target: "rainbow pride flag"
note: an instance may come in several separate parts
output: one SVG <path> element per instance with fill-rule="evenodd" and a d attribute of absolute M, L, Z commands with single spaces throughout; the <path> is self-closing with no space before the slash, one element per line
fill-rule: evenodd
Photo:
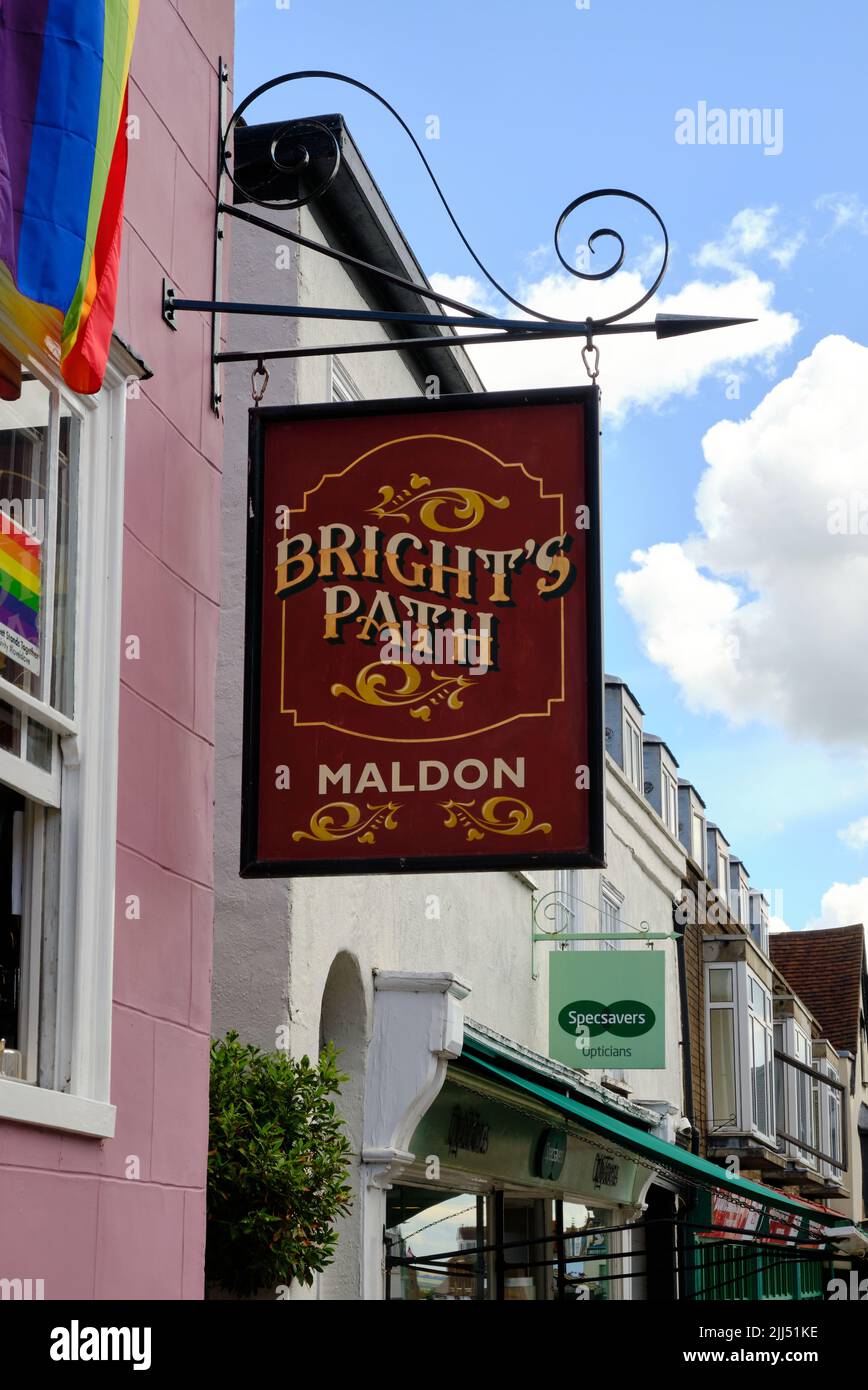
<path fill-rule="evenodd" d="M 109 350 L 116 303 L 127 157 L 126 114 L 128 78 L 139 0 L 0 0 L 0 258 L 9 272 L 0 281 L 0 301 L 17 325 L 32 317 L 33 304 L 50 306 L 61 314 L 60 352 L 62 376 L 75 391 L 94 394 L 101 386 Z"/>
<path fill-rule="evenodd" d="M 6 513 L 0 511 L 0 654 L 11 658 L 31 672 L 39 673 L 39 627 L 41 584 L 41 543 L 24 530 Z"/>

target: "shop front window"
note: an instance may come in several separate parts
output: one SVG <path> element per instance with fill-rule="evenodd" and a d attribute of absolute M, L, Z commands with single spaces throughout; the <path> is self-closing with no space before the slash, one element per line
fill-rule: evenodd
<path fill-rule="evenodd" d="M 607 1228 L 611 1223 L 611 1213 L 607 1211 L 596 1212 L 580 1204 L 563 1202 L 565 1274 L 565 1298 L 570 1301 L 605 1301 L 616 1295 L 611 1287 L 609 1256 L 611 1236 Z"/>
<path fill-rule="evenodd" d="M 391 1264 L 389 1275 L 389 1298 L 398 1301 L 483 1301 L 489 1296 L 489 1257 L 475 1248 L 486 1244 L 489 1198 L 473 1193 L 448 1193 L 427 1188 L 396 1187 L 388 1195 L 386 1245 Z"/>
<path fill-rule="evenodd" d="M 551 1208 L 551 1203 L 541 1199 L 519 1197 L 506 1197 L 504 1203 L 504 1292 L 506 1300 L 533 1301 L 545 1298 L 546 1270 L 541 1264 L 552 1257 L 547 1244 L 544 1249 L 540 1243 L 546 1235 L 547 1213 Z"/>
<path fill-rule="evenodd" d="M 447 1192 L 442 1189 L 403 1186 L 393 1188 L 387 1197 L 386 1248 L 386 1296 L 389 1301 L 599 1301 L 624 1298 L 623 1284 L 632 1277 L 622 1255 L 620 1236 L 611 1230 L 615 1215 L 611 1210 L 593 1210 L 581 1201 L 526 1194 Z"/>

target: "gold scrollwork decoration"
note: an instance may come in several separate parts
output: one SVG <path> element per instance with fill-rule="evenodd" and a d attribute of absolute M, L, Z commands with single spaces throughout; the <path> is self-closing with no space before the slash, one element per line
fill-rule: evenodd
<path fill-rule="evenodd" d="M 474 488 L 457 486 L 432 487 L 430 479 L 415 473 L 410 478 L 409 485 L 397 492 L 390 484 L 380 487 L 380 502 L 368 510 L 381 519 L 398 519 L 410 522 L 409 506 L 419 506 L 419 521 L 426 529 L 444 534 L 468 531 L 477 525 L 485 514 L 486 504 L 500 510 L 510 507 L 509 497 L 495 498 Z"/>
<path fill-rule="evenodd" d="M 477 801 L 461 802 L 452 800 L 439 804 L 447 813 L 443 828 L 452 828 L 459 825 L 466 830 L 467 841 L 481 840 L 489 832 L 501 835 L 518 836 L 538 832 L 549 835 L 553 827 L 547 822 L 534 823 L 534 813 L 527 803 L 514 797 L 494 796 L 484 802 L 478 815 L 472 811 Z"/>
<path fill-rule="evenodd" d="M 382 805 L 366 804 L 365 808 L 370 814 L 364 820 L 362 810 L 352 802 L 339 801 L 326 804 L 313 813 L 310 819 L 309 830 L 295 830 L 292 835 L 293 842 L 308 839 L 319 841 L 334 841 L 355 838 L 359 844 L 375 844 L 376 832 L 383 829 L 392 830 L 397 828 L 396 812 L 400 809 L 400 804 L 392 802 Z M 343 815 L 343 824 L 337 818 Z"/>
<path fill-rule="evenodd" d="M 357 675 L 354 689 L 339 683 L 332 684 L 331 694 L 336 697 L 345 696 L 364 704 L 390 708 L 406 705 L 410 716 L 428 723 L 433 709 L 441 705 L 454 711 L 463 708 L 462 692 L 473 685 L 472 678 L 464 675 L 445 675 L 430 670 L 430 684 L 423 686 L 420 668 L 406 662 L 375 662 L 364 667 Z M 390 687 L 389 678 L 393 671 L 400 680 L 400 684 Z"/>

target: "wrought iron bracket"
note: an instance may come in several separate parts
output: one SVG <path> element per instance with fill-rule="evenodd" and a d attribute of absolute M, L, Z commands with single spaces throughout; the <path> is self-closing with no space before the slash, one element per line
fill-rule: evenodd
<path fill-rule="evenodd" d="M 679 933 L 672 931 L 659 932 L 651 930 L 650 923 L 643 921 L 639 926 L 628 931 L 608 932 L 602 930 L 593 932 L 570 932 L 557 925 L 559 918 L 567 914 L 574 915 L 568 903 L 583 903 L 576 895 L 560 890 L 555 890 L 543 894 L 533 893 L 531 900 L 531 972 L 533 981 L 539 978 L 536 966 L 536 946 L 540 943 L 559 945 L 567 942 L 582 941 L 628 941 L 636 943 L 671 940 L 677 939 Z M 554 924 L 550 931 L 543 928 L 541 918 Z"/>
<path fill-rule="evenodd" d="M 626 254 L 625 238 L 612 227 L 599 227 L 586 238 L 589 255 L 596 254 L 596 243 L 605 238 L 615 242 L 616 254 L 611 264 L 599 271 L 582 270 L 565 258 L 560 241 L 567 220 L 579 208 L 600 198 L 620 198 L 641 206 L 655 222 L 662 238 L 660 267 L 649 288 L 633 303 L 602 318 L 567 322 L 533 309 L 516 298 L 491 274 L 463 232 L 416 137 L 395 108 L 373 88 L 350 76 L 327 70 L 296 71 L 271 79 L 247 95 L 227 122 L 228 68 L 221 56 L 218 62 L 218 138 L 212 288 L 211 300 L 182 298 L 168 282 L 163 280 L 162 315 L 167 325 L 177 332 L 176 315 L 185 311 L 211 315 L 211 403 L 217 413 L 222 399 L 220 374 L 223 363 L 254 362 L 309 356 L 522 341 L 539 341 L 556 338 L 585 338 L 587 351 L 596 337 L 618 334 L 654 333 L 658 340 L 756 321 L 748 318 L 658 314 L 652 321 L 634 321 L 630 317 L 654 296 L 668 271 L 669 235 L 660 214 L 644 197 L 624 189 L 600 188 L 576 197 L 562 211 L 553 230 L 554 250 L 561 265 L 571 276 L 590 283 L 609 279 L 622 268 Z M 365 93 L 383 106 L 401 126 L 422 162 L 442 206 L 470 257 L 493 289 L 523 317 L 506 317 L 479 309 L 360 258 L 312 240 L 223 199 L 226 180 L 249 202 L 265 209 L 294 210 L 313 202 L 330 188 L 341 167 L 341 147 L 332 129 L 319 120 L 305 120 L 300 129 L 316 129 L 331 142 L 332 167 L 313 189 L 303 196 L 270 200 L 245 187 L 231 167 L 233 134 L 252 103 L 277 86 L 309 78 L 335 80 Z M 222 299 L 225 220 L 229 215 L 407 290 L 435 303 L 441 312 L 362 311 L 283 304 L 235 303 Z M 262 317 L 308 318 L 425 327 L 432 333 L 357 343 L 281 349 L 220 350 L 223 314 Z M 278 128 L 268 152 L 276 173 L 296 175 L 310 166 L 311 157 L 297 123 L 287 122 Z M 280 142 L 291 133 L 294 143 L 290 161 L 280 158 Z"/>

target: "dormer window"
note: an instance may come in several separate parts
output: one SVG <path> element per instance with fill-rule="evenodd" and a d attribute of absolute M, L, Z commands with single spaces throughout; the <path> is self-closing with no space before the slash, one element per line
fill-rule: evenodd
<path fill-rule="evenodd" d="M 720 900 L 729 907 L 730 901 L 730 864 L 729 845 L 719 828 L 714 825 L 707 825 L 707 875 Z"/>
<path fill-rule="evenodd" d="M 739 860 L 730 860 L 730 909 L 732 914 L 743 927 L 750 927 L 750 902 L 749 879 L 744 865 Z"/>
<path fill-rule="evenodd" d="M 707 825 L 704 804 L 696 789 L 690 783 L 680 780 L 677 787 L 679 820 L 678 835 L 682 845 L 701 873 L 705 874 L 707 862 L 706 841 Z"/>

